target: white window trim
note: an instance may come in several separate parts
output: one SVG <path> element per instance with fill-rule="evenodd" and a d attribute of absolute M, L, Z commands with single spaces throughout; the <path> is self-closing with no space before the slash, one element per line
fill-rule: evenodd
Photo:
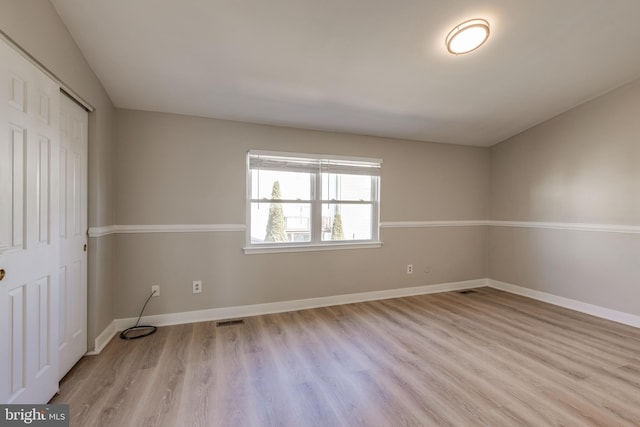
<path fill-rule="evenodd" d="M 311 202 L 312 213 L 311 242 L 263 243 L 255 244 L 251 242 L 251 206 L 252 200 L 251 196 L 252 184 L 250 162 L 250 157 L 257 156 L 266 156 L 285 157 L 318 160 L 318 162 L 329 161 L 363 163 L 375 165 L 380 169 L 383 159 L 359 157 L 298 153 L 255 150 L 250 150 L 246 157 L 246 197 L 245 222 L 246 226 L 244 254 L 280 253 L 293 252 L 334 250 L 380 248 L 383 243 L 380 239 L 380 176 L 372 177 L 371 196 L 373 200 L 369 202 L 322 200 L 318 197 L 321 193 L 321 184 L 317 178 L 320 172 L 320 168 L 316 175 L 312 175 Z M 318 231 L 321 227 L 322 217 L 321 213 L 322 205 L 326 203 L 342 203 L 346 204 L 353 203 L 362 203 L 372 206 L 372 239 L 364 240 L 334 241 L 322 241 Z"/>
<path fill-rule="evenodd" d="M 303 244 L 289 245 L 285 244 L 277 246 L 263 245 L 258 246 L 244 247 L 243 250 L 244 254 L 255 254 L 278 253 L 305 252 L 309 252 L 333 250 L 365 249 L 378 248 L 382 247 L 383 243 L 382 241 L 367 241 L 361 243 L 353 242 L 345 243 L 335 242 L 337 243 L 319 244 Z"/>

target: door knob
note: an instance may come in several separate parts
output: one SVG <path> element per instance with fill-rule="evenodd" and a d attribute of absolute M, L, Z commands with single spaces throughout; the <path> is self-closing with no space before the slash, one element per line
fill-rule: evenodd
<path fill-rule="evenodd" d="M 87 250 L 87 244 L 84 244 L 83 249 L 84 252 L 88 251 Z"/>
<path fill-rule="evenodd" d="M 4 269 L 0 269 L 0 280 L 1 282 L 4 278 L 6 274 L 5 270 Z"/>

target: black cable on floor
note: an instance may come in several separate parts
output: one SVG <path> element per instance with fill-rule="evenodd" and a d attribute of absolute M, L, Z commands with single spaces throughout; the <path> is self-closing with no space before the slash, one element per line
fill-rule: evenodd
<path fill-rule="evenodd" d="M 145 309 L 149 301 L 155 293 L 153 290 L 150 296 L 149 296 L 144 304 L 136 323 L 133 327 L 128 328 L 124 330 L 120 333 L 120 338 L 125 340 L 129 340 L 141 338 L 151 335 L 157 331 L 157 326 L 139 325 L 140 320 Z M 139 334 L 136 332 L 140 332 Z"/>

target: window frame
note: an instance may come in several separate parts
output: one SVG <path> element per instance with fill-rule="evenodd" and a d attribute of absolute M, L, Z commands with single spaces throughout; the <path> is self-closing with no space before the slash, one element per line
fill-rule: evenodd
<path fill-rule="evenodd" d="M 243 250 L 245 254 L 308 251 L 363 248 L 378 248 L 382 246 L 380 239 L 380 188 L 382 159 L 345 156 L 325 155 L 257 150 L 249 150 L 246 155 L 246 193 L 245 198 L 246 210 L 246 217 L 245 246 Z M 276 200 L 267 198 L 257 199 L 252 199 L 252 190 L 253 180 L 252 171 L 260 170 L 261 166 L 252 167 L 251 158 L 261 165 L 261 157 L 284 161 L 285 159 L 298 160 L 311 166 L 305 172 L 310 173 L 310 200 L 286 199 L 278 199 L 278 203 L 310 203 L 310 242 L 284 242 L 252 243 L 251 238 L 252 217 L 251 212 L 253 203 L 263 203 L 270 204 Z M 322 240 L 322 209 L 325 204 L 348 205 L 364 205 L 371 206 L 371 239 L 345 240 L 334 241 L 328 240 Z M 338 200 L 334 199 L 324 200 L 322 192 L 322 175 L 326 173 L 369 176 L 371 180 L 371 201 L 355 200 Z M 270 168 L 266 165 L 263 170 L 276 170 L 287 171 L 286 167 Z"/>

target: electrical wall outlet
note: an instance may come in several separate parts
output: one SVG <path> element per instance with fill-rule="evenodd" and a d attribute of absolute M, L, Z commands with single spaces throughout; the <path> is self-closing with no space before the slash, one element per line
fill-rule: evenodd
<path fill-rule="evenodd" d="M 160 295 L 160 289 L 159 285 L 152 285 L 152 292 L 154 297 L 156 297 Z"/>
<path fill-rule="evenodd" d="M 407 274 L 413 274 L 413 265 L 411 264 L 407 264 Z"/>
<path fill-rule="evenodd" d="M 193 281 L 192 284 L 192 293 L 196 294 L 197 293 L 201 293 L 202 291 L 202 281 L 200 280 L 196 281 Z"/>

